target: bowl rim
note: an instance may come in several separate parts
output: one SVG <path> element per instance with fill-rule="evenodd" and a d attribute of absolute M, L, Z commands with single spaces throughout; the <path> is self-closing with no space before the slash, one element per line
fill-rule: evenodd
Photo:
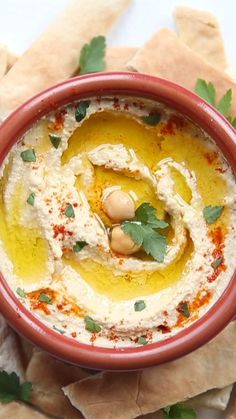
<path fill-rule="evenodd" d="M 67 362 L 94 369 L 127 370 L 146 368 L 176 359 L 198 348 L 216 336 L 236 315 L 236 271 L 222 295 L 206 313 L 197 321 L 172 337 L 142 347 L 112 348 L 98 347 L 78 342 L 57 332 L 45 324 L 34 314 L 25 307 L 15 295 L 0 271 L 0 302 L 1 312 L 13 328 L 32 343 L 54 356 Z M 170 81 L 151 76 L 138 73 L 116 72 L 107 72 L 75 77 L 51 87 L 38 94 L 16 109 L 0 126 L 0 166 L 12 146 L 32 125 L 44 115 L 62 106 L 84 98 L 108 95 L 127 95 L 133 97 L 148 98 L 163 103 L 190 118 L 201 127 L 214 139 L 235 172 L 236 168 L 236 132 L 226 119 L 213 107 L 192 92 Z"/>

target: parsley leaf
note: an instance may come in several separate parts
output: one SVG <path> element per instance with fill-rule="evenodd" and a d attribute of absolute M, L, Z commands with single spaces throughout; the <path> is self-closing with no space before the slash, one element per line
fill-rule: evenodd
<path fill-rule="evenodd" d="M 144 223 L 146 223 L 150 225 L 154 228 L 159 228 L 163 229 L 167 227 L 168 227 L 169 224 L 162 220 L 159 220 L 156 216 L 156 209 L 149 204 L 151 203 L 143 203 L 136 209 L 135 214 L 135 219 Z"/>
<path fill-rule="evenodd" d="M 198 79 L 195 86 L 195 92 L 201 97 L 209 103 L 214 106 L 225 116 L 235 129 L 236 129 L 236 117 L 233 117 L 229 116 L 229 113 L 232 101 L 232 89 L 229 89 L 222 97 L 218 103 L 216 103 L 216 92 L 213 83 L 209 82 L 208 83 L 204 80 L 200 79 Z"/>
<path fill-rule="evenodd" d="M 28 196 L 27 201 L 27 203 L 32 206 L 34 205 L 35 197 L 35 193 L 33 192 Z"/>
<path fill-rule="evenodd" d="M 24 290 L 19 287 L 16 289 L 16 293 L 22 298 L 26 298 L 26 295 Z"/>
<path fill-rule="evenodd" d="M 174 405 L 169 407 L 164 408 L 163 411 L 164 414 L 163 419 L 194 419 L 198 416 L 197 415 L 194 409 L 187 407 L 182 403 L 178 403 Z"/>
<path fill-rule="evenodd" d="M 81 50 L 79 61 L 79 74 L 84 74 L 97 72 L 104 71 L 106 66 L 104 61 L 105 56 L 106 40 L 104 36 L 98 36 L 91 39 L 91 41 L 87 44 L 85 44 Z"/>
<path fill-rule="evenodd" d="M 218 258 L 211 263 L 212 268 L 215 270 L 221 265 L 223 261 L 223 257 L 220 257 Z"/>
<path fill-rule="evenodd" d="M 210 82 L 207 83 L 206 81 L 202 79 L 198 79 L 195 86 L 195 92 L 202 98 L 212 105 L 215 106 L 216 97 L 216 93 L 214 85 Z"/>
<path fill-rule="evenodd" d="M 227 116 L 229 112 L 231 106 L 232 100 L 232 89 L 229 89 L 220 100 L 218 104 L 217 103 L 217 108 L 223 115 Z"/>
<path fill-rule="evenodd" d="M 224 206 L 210 206 L 212 205 L 205 207 L 203 210 L 203 214 L 205 219 L 208 224 L 211 224 L 215 222 L 221 215 L 224 209 Z"/>
<path fill-rule="evenodd" d="M 42 302 L 49 304 L 52 304 L 52 298 L 47 295 L 48 294 L 42 293 L 41 293 L 38 298 L 39 301 Z"/>
<path fill-rule="evenodd" d="M 65 331 L 59 328 L 58 328 L 54 325 L 53 324 L 53 329 L 57 331 L 61 334 L 65 334 Z"/>
<path fill-rule="evenodd" d="M 73 247 L 74 252 L 76 252 L 76 253 L 81 251 L 87 244 L 87 242 L 83 241 L 77 241 L 75 245 Z"/>
<path fill-rule="evenodd" d="M 100 325 L 91 318 L 92 317 L 86 316 L 84 319 L 85 325 L 85 329 L 92 333 L 97 333 L 101 331 L 101 329 Z"/>
<path fill-rule="evenodd" d="M 89 100 L 85 101 L 81 101 L 78 105 L 75 112 L 75 118 L 77 122 L 79 122 L 85 118 L 87 111 L 88 106 L 89 108 L 90 102 Z"/>
<path fill-rule="evenodd" d="M 26 150 L 22 151 L 20 155 L 23 161 L 26 162 L 36 162 L 36 155 L 34 149 L 28 149 Z"/>
<path fill-rule="evenodd" d="M 70 204 L 66 207 L 65 212 L 65 216 L 69 218 L 75 218 L 75 214 L 74 210 L 73 205 Z"/>
<path fill-rule="evenodd" d="M 186 318 L 190 317 L 190 313 L 188 304 L 187 302 L 184 302 L 180 303 L 180 304 L 178 308 L 178 311 L 183 314 Z"/>
<path fill-rule="evenodd" d="M 149 343 L 148 342 L 146 338 L 142 336 L 140 336 L 137 343 L 141 345 L 145 345 Z"/>
<path fill-rule="evenodd" d="M 56 147 L 56 150 L 59 146 L 61 142 L 61 137 L 55 134 L 51 133 L 49 134 L 49 138 L 51 142 L 55 149 Z"/>
<path fill-rule="evenodd" d="M 23 401 L 28 402 L 30 399 L 32 388 L 32 384 L 29 382 L 25 382 L 21 384 L 19 378 L 15 372 L 10 373 L 10 374 L 3 370 L 3 371 L 0 372 L 0 401 L 5 404 L 10 402 L 14 400 L 19 400 Z"/>
<path fill-rule="evenodd" d="M 141 311 L 145 309 L 146 308 L 146 304 L 144 300 L 139 300 L 134 303 L 134 307 L 135 311 Z"/>
<path fill-rule="evenodd" d="M 161 118 L 161 114 L 159 113 L 150 113 L 148 114 L 150 115 L 141 117 L 142 121 L 147 124 L 151 126 L 155 126 L 156 125 L 160 122 Z"/>
<path fill-rule="evenodd" d="M 134 242 L 140 246 L 142 246 L 144 251 L 148 254 L 150 254 L 153 258 L 159 262 L 163 262 L 167 247 L 167 241 L 165 236 L 154 230 L 156 228 L 165 228 L 169 225 L 164 221 L 158 219 L 155 214 L 156 212 L 155 208 L 148 203 L 143 203 L 136 209 L 135 214 L 135 219 L 131 221 L 124 221 L 121 225 L 122 230 L 127 234 L 130 235 Z"/>

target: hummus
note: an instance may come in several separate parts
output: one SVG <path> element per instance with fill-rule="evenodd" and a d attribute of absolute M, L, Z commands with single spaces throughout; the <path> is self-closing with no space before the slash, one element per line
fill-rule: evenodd
<path fill-rule="evenodd" d="M 236 183 L 231 169 L 216 145 L 206 134 L 188 120 L 156 103 L 128 98 L 92 98 L 86 101 L 69 105 L 39 120 L 11 150 L 0 169 L 0 268 L 10 286 L 22 303 L 45 323 L 59 333 L 87 344 L 110 347 L 138 346 L 162 340 L 187 327 L 205 314 L 227 287 L 236 266 Z M 134 218 L 117 222 L 109 217 L 104 203 L 115 190 L 124 192 L 136 210 Z M 120 227 L 127 238 L 135 242 L 130 255 L 115 251 L 111 241 L 113 228 Z M 146 220 L 137 218 L 139 208 L 151 210 L 160 228 Z M 143 241 L 124 229 L 124 223 L 146 235 Z"/>

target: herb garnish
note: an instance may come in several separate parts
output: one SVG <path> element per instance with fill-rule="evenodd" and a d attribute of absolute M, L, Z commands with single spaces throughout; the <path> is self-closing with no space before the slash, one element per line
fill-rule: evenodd
<path fill-rule="evenodd" d="M 62 334 L 65 334 L 65 331 L 56 327 L 57 326 L 53 325 L 53 329 L 57 331 Z"/>
<path fill-rule="evenodd" d="M 61 142 L 61 137 L 55 134 L 51 133 L 49 134 L 49 138 L 51 142 L 55 149 L 56 147 L 56 150 L 59 146 Z"/>
<path fill-rule="evenodd" d="M 16 290 L 16 293 L 22 298 L 26 298 L 26 296 L 25 292 L 22 288 L 18 287 Z"/>
<path fill-rule="evenodd" d="M 145 309 L 146 308 L 146 304 L 144 300 L 139 300 L 134 303 L 134 307 L 135 311 L 141 311 Z"/>
<path fill-rule="evenodd" d="M 187 407 L 182 403 L 177 403 L 177 404 L 163 408 L 163 419 L 194 419 L 198 416 L 197 415 L 194 409 Z"/>
<path fill-rule="evenodd" d="M 66 207 L 65 212 L 65 216 L 69 218 L 75 218 L 75 214 L 74 210 L 73 205 L 70 204 Z"/>
<path fill-rule="evenodd" d="M 220 257 L 218 258 L 211 263 L 212 268 L 215 270 L 221 265 L 223 261 L 223 257 Z"/>
<path fill-rule="evenodd" d="M 150 112 L 148 116 L 145 116 L 141 117 L 142 121 L 147 124 L 151 126 L 155 126 L 156 125 L 160 122 L 161 118 L 161 114 L 159 113 L 154 113 Z"/>
<path fill-rule="evenodd" d="M 146 253 L 151 255 L 155 260 L 159 262 L 163 262 L 167 247 L 167 242 L 166 237 L 162 234 L 154 230 L 154 229 L 158 228 L 163 229 L 169 226 L 164 220 L 160 220 L 155 216 L 156 212 L 155 208 L 148 203 L 144 203 L 139 206 L 135 212 L 135 216 L 134 220 L 130 221 L 126 221 L 121 224 L 121 228 L 126 234 L 130 235 L 134 242 L 143 248 Z"/>
<path fill-rule="evenodd" d="M 27 149 L 27 150 L 22 151 L 20 155 L 23 161 L 26 162 L 36 162 L 36 157 L 35 150 L 33 149 Z"/>
<path fill-rule="evenodd" d="M 105 56 L 106 40 L 104 36 L 98 36 L 91 39 L 90 43 L 84 45 L 81 51 L 79 61 L 79 74 L 84 74 L 97 72 L 104 71 L 106 66 L 104 61 Z"/>
<path fill-rule="evenodd" d="M 85 101 L 80 101 L 78 105 L 75 112 L 75 118 L 77 122 L 79 122 L 85 118 L 87 111 L 88 106 L 89 108 L 90 102 L 91 101 L 87 100 Z"/>
<path fill-rule="evenodd" d="M 222 97 L 218 103 L 216 101 L 216 91 L 213 83 L 211 82 L 206 82 L 206 81 L 202 79 L 198 79 L 195 86 L 195 92 L 201 97 L 213 106 L 223 114 L 233 126 L 235 129 L 236 127 L 236 117 L 229 116 L 229 113 L 232 101 L 232 89 L 229 89 Z"/>
<path fill-rule="evenodd" d="M 90 317 L 88 316 L 87 315 L 84 319 L 85 325 L 85 329 L 92 333 L 97 333 L 101 331 L 101 328 L 99 324 Z"/>
<path fill-rule="evenodd" d="M 48 294 L 42 293 L 41 293 L 38 298 L 39 301 L 42 302 L 49 304 L 52 304 L 52 298 L 47 295 Z"/>
<path fill-rule="evenodd" d="M 26 202 L 30 205 L 33 206 L 34 204 L 35 198 L 35 194 L 33 191 L 28 197 Z"/>
<path fill-rule="evenodd" d="M 75 245 L 73 247 L 74 252 L 76 252 L 76 253 L 81 251 L 87 244 L 87 242 L 83 241 L 77 241 Z"/>
<path fill-rule="evenodd" d="M 145 345 L 148 344 L 148 340 L 143 336 L 141 336 L 138 338 L 138 342 L 137 343 L 141 345 Z"/>
<path fill-rule="evenodd" d="M 10 373 L 10 374 L 3 370 L 3 371 L 0 372 L 0 402 L 4 404 L 6 404 L 15 400 L 19 400 L 21 401 L 28 402 L 30 399 L 32 388 L 32 384 L 29 382 L 25 382 L 21 384 L 19 378 L 15 372 Z"/>
<path fill-rule="evenodd" d="M 218 220 L 218 219 L 221 215 L 224 209 L 224 206 L 213 206 L 212 205 L 205 207 L 203 210 L 203 214 L 205 219 L 208 224 L 211 224 Z"/>
<path fill-rule="evenodd" d="M 184 316 L 188 318 L 189 316 L 190 318 L 190 313 L 188 304 L 187 302 L 184 302 L 180 303 L 178 307 L 178 311 L 184 315 Z"/>

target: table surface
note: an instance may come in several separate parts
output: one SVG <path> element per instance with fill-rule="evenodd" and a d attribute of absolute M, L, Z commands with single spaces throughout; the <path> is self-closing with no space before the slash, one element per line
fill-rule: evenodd
<path fill-rule="evenodd" d="M 53 18 L 69 3 L 69 0 L 0 0 L 0 43 L 5 43 L 14 51 L 19 54 L 25 51 L 32 41 L 36 39 Z M 157 30 L 162 27 L 166 27 L 174 29 L 173 13 L 175 6 L 185 4 L 180 0 L 134 0 L 126 14 L 122 16 L 119 22 L 109 35 L 107 39 L 108 45 L 120 45 L 141 46 Z M 232 0 L 186 0 L 185 5 L 212 11 L 219 20 L 225 41 L 226 49 L 230 66 L 236 69 L 236 60 L 234 35 L 236 35 L 235 15 L 236 9 L 236 2 Z M 203 409 L 198 414 L 198 419 L 223 419 L 223 415 L 216 411 Z"/>

